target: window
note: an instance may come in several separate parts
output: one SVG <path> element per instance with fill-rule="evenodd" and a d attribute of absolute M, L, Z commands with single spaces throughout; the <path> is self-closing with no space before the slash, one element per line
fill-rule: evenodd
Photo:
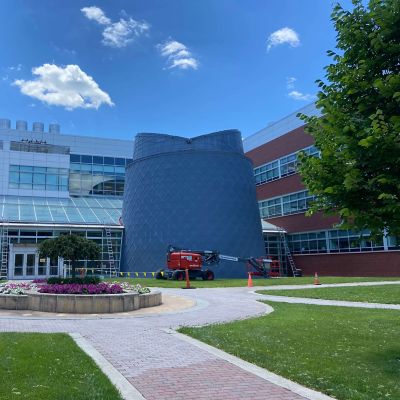
<path fill-rule="evenodd" d="M 373 243 L 369 237 L 369 232 L 356 232 L 349 230 L 326 230 L 328 231 L 312 232 L 305 232 L 297 234 L 287 234 L 288 243 L 292 253 L 297 254 L 330 253 L 344 253 L 355 252 L 376 251 L 383 250 L 383 239 Z"/>
<path fill-rule="evenodd" d="M 287 176 L 296 172 L 297 162 L 297 154 L 293 154 L 282 158 L 280 160 L 280 171 L 281 177 Z"/>
<path fill-rule="evenodd" d="M 125 179 L 125 166 L 129 160 L 124 158 L 118 158 L 97 156 L 81 155 L 71 155 L 71 162 L 69 178 L 69 190 L 71 194 L 88 195 L 122 196 L 123 194 Z M 64 180 L 61 185 L 65 185 Z"/>
<path fill-rule="evenodd" d="M 319 150 L 314 146 L 310 146 L 295 153 L 291 154 L 258 167 L 254 169 L 254 173 L 256 185 L 258 185 L 278 179 L 296 173 L 297 169 L 297 158 L 300 151 L 304 151 L 308 156 L 314 156 L 318 157 L 320 154 Z"/>
<path fill-rule="evenodd" d="M 68 191 L 68 170 L 64 169 L 48 167 L 27 166 L 21 165 L 10 165 L 9 172 L 9 188 L 39 190 L 46 191 L 44 190 L 59 191 Z"/>
<path fill-rule="evenodd" d="M 279 171 L 278 160 L 273 162 L 265 165 L 258 168 L 254 169 L 255 178 L 256 180 L 256 184 L 259 184 L 271 181 L 279 178 Z"/>
<path fill-rule="evenodd" d="M 267 199 L 259 202 L 259 206 L 260 212 L 262 218 L 268 218 L 276 216 L 287 215 L 304 212 L 309 208 L 312 201 L 314 200 L 315 196 L 309 195 L 307 190 L 301 192 L 295 193 L 284 196 L 271 199 Z"/>
<path fill-rule="evenodd" d="M 315 197 L 316 196 L 309 195 L 307 191 L 303 191 L 298 193 L 288 195 L 282 197 L 283 211 L 283 215 L 287 215 L 301 212 L 305 211 L 309 208 L 310 204 Z"/>
<path fill-rule="evenodd" d="M 15 141 L 10 141 L 10 150 L 14 151 L 25 152 L 45 153 L 54 154 L 61 154 L 68 155 L 70 152 L 70 148 L 66 146 L 54 145 L 39 141 L 31 140 L 23 140 L 19 142 Z"/>

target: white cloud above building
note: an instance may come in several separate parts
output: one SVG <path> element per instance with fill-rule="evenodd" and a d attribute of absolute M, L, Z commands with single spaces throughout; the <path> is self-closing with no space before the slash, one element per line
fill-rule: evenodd
<path fill-rule="evenodd" d="M 296 89 L 295 84 L 296 81 L 297 83 L 297 78 L 293 77 L 287 77 L 286 80 L 286 88 L 288 92 L 287 96 L 295 100 L 301 101 L 311 101 L 316 99 L 316 96 L 311 94 L 303 93 Z"/>
<path fill-rule="evenodd" d="M 88 19 L 96 22 L 103 27 L 102 35 L 103 37 L 102 41 L 103 45 L 110 47 L 119 48 L 125 47 L 136 39 L 149 31 L 150 25 L 145 21 L 137 21 L 122 11 L 122 16 L 118 21 L 114 22 L 105 15 L 104 11 L 100 8 L 95 6 L 84 7 L 80 10 Z"/>
<path fill-rule="evenodd" d="M 288 93 L 288 96 L 293 99 L 296 100 L 311 101 L 316 99 L 316 96 L 311 94 L 307 94 L 300 92 L 296 90 L 292 90 L 292 91 Z"/>
<path fill-rule="evenodd" d="M 111 24 L 111 20 L 107 17 L 101 8 L 95 6 L 91 6 L 89 7 L 82 7 L 81 11 L 88 19 L 93 20 L 97 22 L 102 25 L 107 25 Z"/>
<path fill-rule="evenodd" d="M 157 47 L 161 55 L 162 56 L 167 59 L 166 66 L 167 69 L 177 68 L 180 69 L 198 69 L 199 64 L 197 59 L 193 57 L 192 53 L 189 50 L 186 45 L 177 41 L 173 40 L 169 40 L 161 44 L 158 44 Z"/>
<path fill-rule="evenodd" d="M 113 106 L 114 104 L 108 94 L 100 88 L 93 78 L 80 69 L 79 65 L 73 65 L 59 66 L 52 64 L 44 64 L 31 70 L 35 78 L 31 80 L 18 79 L 14 81 L 14 85 L 18 86 L 23 94 L 41 101 L 49 105 L 60 106 L 68 110 L 72 110 L 77 108 L 92 109 L 98 109 L 102 104 Z"/>
<path fill-rule="evenodd" d="M 267 52 L 272 48 L 283 44 L 287 44 L 293 47 L 298 47 L 300 44 L 300 39 L 298 33 L 292 29 L 288 27 L 284 27 L 270 34 L 267 40 Z"/>

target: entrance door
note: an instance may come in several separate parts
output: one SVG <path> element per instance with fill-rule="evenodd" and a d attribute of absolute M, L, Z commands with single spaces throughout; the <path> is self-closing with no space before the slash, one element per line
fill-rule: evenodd
<path fill-rule="evenodd" d="M 34 253 L 14 253 L 14 266 L 13 277 L 21 279 L 31 279 L 35 278 L 38 274 L 38 270 L 37 255 Z"/>
<path fill-rule="evenodd" d="M 9 255 L 9 263 L 8 267 L 10 279 L 27 279 L 46 278 L 52 276 L 61 276 L 63 272 L 62 264 L 63 260 L 58 258 L 52 259 L 44 257 L 45 258 L 40 258 L 37 251 L 37 248 L 33 246 L 19 245 L 10 244 Z"/>
<path fill-rule="evenodd" d="M 23 254 L 17 253 L 19 254 L 14 254 L 14 265 L 13 276 L 18 279 L 18 278 L 23 279 L 24 277 L 24 254 Z"/>

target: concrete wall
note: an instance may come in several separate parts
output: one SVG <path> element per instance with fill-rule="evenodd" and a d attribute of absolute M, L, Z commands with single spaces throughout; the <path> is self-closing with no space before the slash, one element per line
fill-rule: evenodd
<path fill-rule="evenodd" d="M 287 215 L 268 219 L 267 221 L 271 223 L 284 229 L 288 233 L 295 233 L 329 229 L 334 229 L 334 225 L 339 223 L 340 221 L 339 217 L 335 216 L 325 216 L 321 213 L 317 213 L 311 216 L 305 216 L 305 213 L 298 213 L 300 214 Z"/>
<path fill-rule="evenodd" d="M 107 156 L 130 158 L 133 150 L 133 142 L 130 140 L 126 140 L 107 138 L 94 137 L 79 135 L 72 135 L 60 133 L 40 132 L 35 132 L 29 129 L 25 130 L 4 127 L 0 126 L 0 139 L 6 142 L 13 141 L 19 141 L 28 139 L 33 140 L 45 141 L 50 144 L 65 146 L 69 147 L 72 154 L 83 154 Z M 110 133 L 110 136 L 118 137 L 118 134 Z"/>
<path fill-rule="evenodd" d="M 128 293 L 105 295 L 81 295 L 65 294 L 61 295 L 30 292 L 25 295 L 0 295 L 0 309 L 17 310 L 30 310 L 42 312 L 82 314 L 115 313 L 128 312 L 136 310 L 140 308 L 153 307 L 162 304 L 162 295 L 160 291 L 154 290 L 150 293 L 144 294 L 132 293 Z"/>

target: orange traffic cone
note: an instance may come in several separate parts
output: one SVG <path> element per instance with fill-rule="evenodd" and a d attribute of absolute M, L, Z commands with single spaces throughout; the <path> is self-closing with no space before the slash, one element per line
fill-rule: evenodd
<path fill-rule="evenodd" d="M 314 279 L 314 285 L 321 285 L 317 272 L 315 272 Z"/>
<path fill-rule="evenodd" d="M 248 276 L 248 285 L 246 286 L 250 287 L 253 287 L 252 276 L 252 275 L 249 271 Z"/>
<path fill-rule="evenodd" d="M 190 289 L 191 288 L 190 286 L 190 282 L 188 269 L 185 270 L 186 285 L 186 289 Z"/>

